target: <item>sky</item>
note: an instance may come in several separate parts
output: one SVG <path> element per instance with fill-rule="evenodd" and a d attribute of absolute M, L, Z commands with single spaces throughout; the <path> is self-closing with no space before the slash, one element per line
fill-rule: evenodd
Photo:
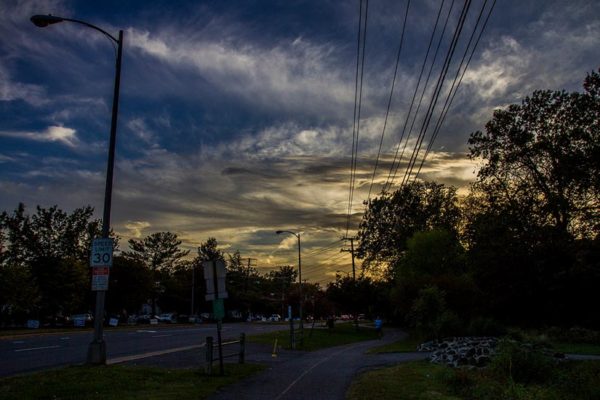
<path fill-rule="evenodd" d="M 438 12 L 449 18 L 429 87 L 433 88 L 464 3 L 460 1 L 424 0 L 411 2 L 406 13 L 407 0 L 369 0 L 367 19 L 354 192 L 349 213 L 349 194 L 356 110 L 355 95 L 360 1 L 303 0 L 191 1 L 0 1 L 0 210 L 12 212 L 21 201 L 31 213 L 37 205 L 71 210 L 90 204 L 101 219 L 115 68 L 115 47 L 102 33 L 68 21 L 39 29 L 28 20 L 33 14 L 49 14 L 90 22 L 115 36 L 123 29 L 124 40 L 111 223 L 124 248 L 129 238 L 142 238 L 158 231 L 174 231 L 193 254 L 199 244 L 214 236 L 226 253 L 239 250 L 243 258 L 254 258 L 260 272 L 297 262 L 297 239 L 289 234 L 275 235 L 277 229 L 301 233 L 303 279 L 324 284 L 337 274 L 351 271 L 350 253 L 340 252 L 343 236 L 355 234 L 373 181 L 372 198 L 386 182 L 405 122 L 411 120 L 410 107 Z M 585 75 L 600 66 L 600 1 L 498 0 L 448 113 L 418 178 L 453 185 L 463 194 L 475 176 L 478 163 L 467 159 L 469 133 L 483 129 L 495 109 L 519 102 L 536 89 L 579 91 Z M 486 15 L 492 1 L 472 0 L 448 75 L 450 83 L 483 5 Z M 415 126 L 420 126 L 433 89 L 427 89 Z M 406 20 L 399 62 L 395 69 L 406 14 Z M 438 111 L 450 86 L 444 85 Z M 407 143 L 408 150 L 414 146 L 416 131 Z M 381 142 L 381 156 L 373 173 Z M 407 156 L 399 163 L 402 174 Z"/>

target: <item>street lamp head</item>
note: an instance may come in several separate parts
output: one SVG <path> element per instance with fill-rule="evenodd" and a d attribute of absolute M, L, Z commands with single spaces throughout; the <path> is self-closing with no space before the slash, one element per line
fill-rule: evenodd
<path fill-rule="evenodd" d="M 30 18 L 30 19 L 33 24 L 39 27 L 46 27 L 46 26 L 64 21 L 64 19 L 60 17 L 49 15 L 35 15 Z"/>
<path fill-rule="evenodd" d="M 284 232 L 282 230 L 278 230 L 277 229 L 276 234 L 281 234 Z"/>

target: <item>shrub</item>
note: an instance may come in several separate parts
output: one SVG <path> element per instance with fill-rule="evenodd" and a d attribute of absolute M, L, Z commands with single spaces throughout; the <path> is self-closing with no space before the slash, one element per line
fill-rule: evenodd
<path fill-rule="evenodd" d="M 445 292 L 433 285 L 419 291 L 419 295 L 412 305 L 408 318 L 410 324 L 420 335 L 428 339 L 438 339 L 444 336 L 455 335 L 459 333 L 461 325 L 460 321 L 455 313 L 447 309 L 445 298 Z"/>
<path fill-rule="evenodd" d="M 469 325 L 468 331 L 469 335 L 474 336 L 503 336 L 507 333 L 507 329 L 499 322 L 492 318 L 483 317 L 479 317 L 472 320 Z"/>
<path fill-rule="evenodd" d="M 549 329 L 547 333 L 549 337 L 560 342 L 575 343 L 600 344 L 600 332 L 584 328 L 578 327 L 573 327 L 567 330 L 560 328 L 554 327 Z"/>
<path fill-rule="evenodd" d="M 505 339 L 499 342 L 496 354 L 490 365 L 490 370 L 495 374 L 502 378 L 506 378 L 511 382 L 522 384 L 537 383 L 544 383 L 550 381 L 553 377 L 555 366 L 555 361 L 550 357 L 544 354 L 539 347 L 533 345 L 521 343 L 510 339 Z"/>

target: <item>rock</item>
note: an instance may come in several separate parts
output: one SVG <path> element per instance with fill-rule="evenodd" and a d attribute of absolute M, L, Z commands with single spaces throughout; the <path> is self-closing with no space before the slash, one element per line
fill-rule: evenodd
<path fill-rule="evenodd" d="M 419 351 L 431 351 L 430 361 L 434 363 L 445 364 L 454 367 L 462 367 L 479 368 L 483 367 L 489 363 L 493 354 L 495 354 L 495 348 L 499 339 L 492 337 L 454 337 L 436 341 L 427 342 L 418 346 Z"/>

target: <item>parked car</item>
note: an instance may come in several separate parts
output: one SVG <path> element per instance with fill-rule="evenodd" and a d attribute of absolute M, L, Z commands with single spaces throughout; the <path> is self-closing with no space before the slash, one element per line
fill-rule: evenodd
<path fill-rule="evenodd" d="M 158 321 L 164 323 L 177 323 L 177 315 L 174 313 L 164 313 L 157 316 Z"/>
<path fill-rule="evenodd" d="M 269 321 L 273 322 L 277 322 L 281 321 L 281 316 L 278 314 L 272 314 L 269 319 Z"/>
<path fill-rule="evenodd" d="M 92 314 L 90 313 L 83 313 L 81 314 L 75 314 L 71 316 L 71 322 L 72 320 L 74 326 L 76 327 L 80 327 L 91 326 L 93 323 L 94 318 Z"/>

